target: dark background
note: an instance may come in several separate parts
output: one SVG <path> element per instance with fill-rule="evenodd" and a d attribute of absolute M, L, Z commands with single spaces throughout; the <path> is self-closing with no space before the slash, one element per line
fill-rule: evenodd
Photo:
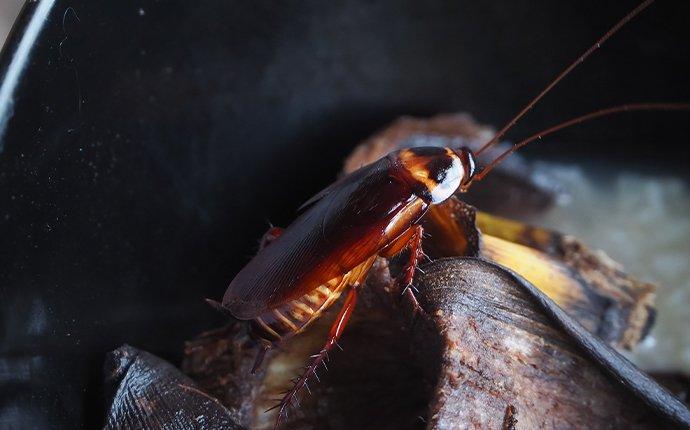
<path fill-rule="evenodd" d="M 495 1 L 373 2 L 173 1 L 111 2 L 87 0 L 56 1 L 14 93 L 14 112 L 1 139 L 0 175 L 0 427 L 68 428 L 101 426 L 104 409 L 99 373 L 105 353 L 126 342 L 174 361 L 179 360 L 184 340 L 224 320 L 201 302 L 202 297 L 220 297 L 231 278 L 255 249 L 256 241 L 270 221 L 284 226 L 301 202 L 336 176 L 344 156 L 363 138 L 400 115 L 468 110 L 481 122 L 500 125 L 619 18 L 636 5 L 636 1 Z M 639 101 L 690 101 L 690 2 L 659 1 L 616 36 L 542 102 L 511 135 L 516 138 L 566 118 L 611 104 Z M 597 160 L 685 173 L 689 161 L 690 113 L 644 113 L 603 119 L 573 129 L 524 151 L 532 156 L 555 157 L 576 163 Z M 37 3 L 27 5 L 3 50 L 0 71 L 4 74 Z"/>

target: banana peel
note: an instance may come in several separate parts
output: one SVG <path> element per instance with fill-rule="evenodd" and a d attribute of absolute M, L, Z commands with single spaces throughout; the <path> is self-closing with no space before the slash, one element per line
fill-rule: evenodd
<path fill-rule="evenodd" d="M 536 286 L 585 327 L 613 346 L 630 349 L 645 336 L 652 324 L 655 312 L 653 306 L 656 286 L 637 280 L 626 274 L 620 266 L 600 251 L 593 251 L 571 236 L 481 212 L 453 197 L 443 204 L 431 208 L 426 220 L 425 228 L 429 235 L 427 248 L 434 258 L 457 256 L 482 257 L 514 271 Z"/>

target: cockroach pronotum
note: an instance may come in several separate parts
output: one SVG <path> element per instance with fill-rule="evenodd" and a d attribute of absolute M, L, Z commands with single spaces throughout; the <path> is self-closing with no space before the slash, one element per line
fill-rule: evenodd
<path fill-rule="evenodd" d="M 259 251 L 230 283 L 221 303 L 209 302 L 238 320 L 250 320 L 253 334 L 263 343 L 251 373 L 259 367 L 267 350 L 302 331 L 336 301 L 347 290 L 347 295 L 329 333 L 324 347 L 312 357 L 306 369 L 278 404 L 277 428 L 295 398 L 323 362 L 342 334 L 356 304 L 358 292 L 377 256 L 391 257 L 409 248 L 409 257 L 401 275 L 401 289 L 417 311 L 423 312 L 415 297 L 413 282 L 418 263 L 424 254 L 422 250 L 423 231 L 421 221 L 430 206 L 441 203 L 459 191 L 463 191 L 484 177 L 508 155 L 527 144 L 566 127 L 598 117 L 628 111 L 657 110 L 690 110 L 690 103 L 637 103 L 606 108 L 567 121 L 533 135 L 515 144 L 483 168 L 475 171 L 475 154 L 466 148 L 417 147 L 396 151 L 342 178 L 317 194 L 302 205 L 298 218 L 285 229 L 273 227 L 265 234 Z M 478 155 L 493 145 L 547 93 L 624 25 L 654 1 L 646 0 L 630 12 L 553 80 L 491 139 L 477 151 Z"/>

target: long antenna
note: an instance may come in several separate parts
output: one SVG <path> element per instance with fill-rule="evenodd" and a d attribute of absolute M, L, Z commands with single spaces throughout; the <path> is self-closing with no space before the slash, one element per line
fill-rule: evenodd
<path fill-rule="evenodd" d="M 550 91 L 557 84 L 574 69 L 586 59 L 622 27 L 637 15 L 653 3 L 654 0 L 646 0 L 639 5 L 625 16 L 602 36 L 601 38 L 564 70 L 550 83 L 496 134 L 475 153 L 478 156 L 490 147 L 497 143 L 500 138 L 510 129 Z"/>
<path fill-rule="evenodd" d="M 514 152 L 528 144 L 565 128 L 597 118 L 613 114 L 635 111 L 690 111 L 690 103 L 632 103 L 611 107 L 599 110 L 571 119 L 532 135 L 514 145 L 509 149 L 505 151 L 479 172 L 474 175 L 473 181 L 480 181 L 504 159 Z"/>

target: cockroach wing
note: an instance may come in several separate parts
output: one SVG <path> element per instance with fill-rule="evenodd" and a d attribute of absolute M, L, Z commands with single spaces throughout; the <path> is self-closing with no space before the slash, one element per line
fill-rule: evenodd
<path fill-rule="evenodd" d="M 427 206 L 396 173 L 398 168 L 389 158 L 383 158 L 378 161 L 362 168 L 343 178 L 313 198 L 304 212 L 273 242 L 258 253 L 237 275 L 230 284 L 223 298 L 223 306 L 239 319 L 252 319 L 281 304 L 297 298 L 330 281 L 347 273 L 368 258 L 376 254 L 420 218 L 426 210 Z"/>

